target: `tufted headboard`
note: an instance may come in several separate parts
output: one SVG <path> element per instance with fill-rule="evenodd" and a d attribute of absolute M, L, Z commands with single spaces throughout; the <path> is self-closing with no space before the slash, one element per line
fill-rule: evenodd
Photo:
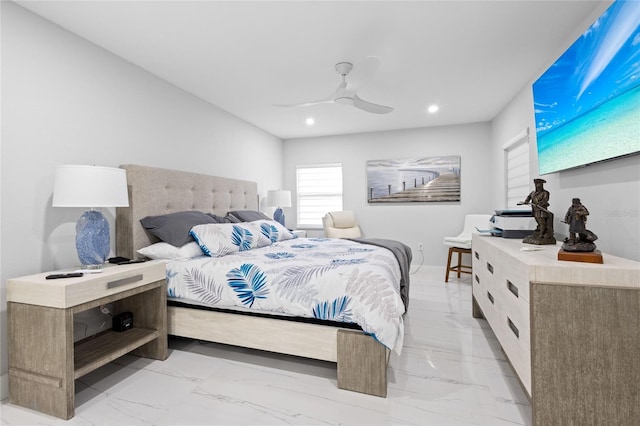
<path fill-rule="evenodd" d="M 159 240 L 146 231 L 139 222 L 143 217 L 159 215 L 182 211 L 196 210 L 221 216 L 232 210 L 258 210 L 257 183 L 253 182 L 212 176 L 188 172 L 137 165 L 123 165 L 119 167 L 126 169 L 129 198 L 129 207 L 116 209 L 116 255 L 134 259 L 138 257 L 136 251 Z"/>

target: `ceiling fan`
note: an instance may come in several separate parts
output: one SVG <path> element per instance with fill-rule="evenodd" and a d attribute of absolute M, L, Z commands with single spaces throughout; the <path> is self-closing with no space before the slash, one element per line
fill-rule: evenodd
<path fill-rule="evenodd" d="M 284 107 L 303 107 L 326 103 L 334 103 L 342 105 L 350 105 L 365 111 L 378 114 L 386 114 L 394 110 L 390 107 L 365 101 L 356 94 L 361 88 L 375 73 L 379 66 L 379 61 L 377 57 L 370 56 L 355 65 L 349 62 L 340 62 L 335 65 L 335 69 L 342 78 L 342 82 L 334 92 L 326 98 L 314 101 L 288 105 L 274 105 Z"/>

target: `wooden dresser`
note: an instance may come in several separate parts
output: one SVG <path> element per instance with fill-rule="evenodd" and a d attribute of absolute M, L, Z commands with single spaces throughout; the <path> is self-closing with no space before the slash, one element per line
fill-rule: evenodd
<path fill-rule="evenodd" d="M 474 234 L 472 244 L 473 270 L 473 316 L 487 320 L 531 400 L 534 425 L 572 424 L 579 425 L 640 425 L 640 263 L 604 254 L 604 264 L 558 261 L 557 256 L 560 245 L 537 246 L 523 243 L 520 239 L 506 239 Z M 523 248 L 537 250 L 523 252 Z"/>

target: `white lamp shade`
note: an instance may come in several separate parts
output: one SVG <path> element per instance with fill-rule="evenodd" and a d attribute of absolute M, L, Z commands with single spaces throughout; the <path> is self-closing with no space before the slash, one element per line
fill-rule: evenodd
<path fill-rule="evenodd" d="M 274 207 L 291 207 L 291 191 L 287 190 L 268 190 L 267 197 L 267 202 L 269 206 Z"/>
<path fill-rule="evenodd" d="M 62 165 L 56 167 L 54 179 L 53 202 L 53 207 L 125 207 L 129 205 L 127 188 L 126 173 L 125 169 L 95 166 L 75 165 Z"/>

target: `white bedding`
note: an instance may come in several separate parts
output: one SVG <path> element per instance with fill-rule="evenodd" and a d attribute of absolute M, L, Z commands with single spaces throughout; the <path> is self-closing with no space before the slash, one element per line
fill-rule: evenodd
<path fill-rule="evenodd" d="M 394 254 L 385 248 L 339 239 L 313 238 L 299 238 L 274 243 L 268 246 L 239 252 L 220 257 L 200 256 L 192 259 L 170 261 L 167 265 L 167 277 L 169 297 L 224 308 L 239 308 L 277 314 L 321 319 L 358 324 L 365 332 L 370 334 L 387 347 L 400 352 L 404 332 L 403 317 L 405 310 L 400 294 L 400 270 Z"/>

